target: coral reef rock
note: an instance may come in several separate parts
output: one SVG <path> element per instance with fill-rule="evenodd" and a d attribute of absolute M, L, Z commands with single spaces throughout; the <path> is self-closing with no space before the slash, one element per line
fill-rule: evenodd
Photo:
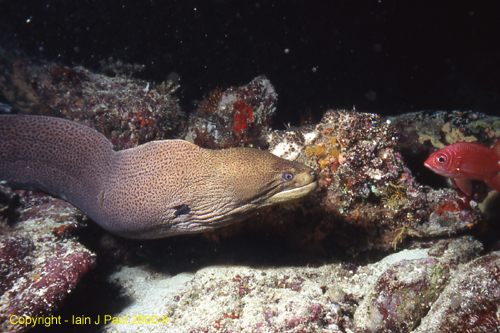
<path fill-rule="evenodd" d="M 457 272 L 459 264 L 463 264 L 477 255 L 482 249 L 482 245 L 478 242 L 469 237 L 464 237 L 460 240 L 446 240 L 437 242 L 430 249 L 426 249 L 426 245 L 422 244 L 420 249 L 405 250 L 391 255 L 378 262 L 372 270 L 365 271 L 366 275 L 364 286 L 367 290 L 354 315 L 355 327 L 362 332 L 409 332 L 417 326 L 442 291 L 447 285 L 451 277 Z"/>
<path fill-rule="evenodd" d="M 218 88 L 210 93 L 200 104 L 198 109 L 190 115 L 184 136 L 186 140 L 193 142 L 202 147 L 211 148 L 221 148 L 236 147 L 242 145 L 250 145 L 258 147 L 264 146 L 264 140 L 261 140 L 261 135 L 270 129 L 271 119 L 275 112 L 278 96 L 269 80 L 264 76 L 258 76 L 245 86 L 228 88 L 224 91 Z"/>
<path fill-rule="evenodd" d="M 428 314 L 414 333 L 435 332 L 498 332 L 500 328 L 500 252 L 493 252 L 469 263 L 458 272 L 446 287 L 432 307 Z"/>
<path fill-rule="evenodd" d="M 470 309 L 488 309 L 490 317 L 494 317 L 498 300 L 498 262 L 491 255 L 480 258 L 460 269 L 468 261 L 477 257 L 483 246 L 471 237 L 465 236 L 460 238 L 415 244 L 412 249 L 401 251 L 372 264 L 358 266 L 347 263 L 324 264 L 318 267 L 291 267 L 269 268 L 211 266 L 199 269 L 193 276 L 184 274 L 171 277 L 152 272 L 141 267 L 128 268 L 116 274 L 114 280 L 128 290 L 133 301 L 130 306 L 116 316 L 121 317 L 133 314 L 140 309 L 158 317 L 165 315 L 169 318 L 167 324 L 141 325 L 134 329 L 144 332 L 158 331 L 159 325 L 171 332 L 341 332 L 408 332 L 425 322 L 448 289 L 457 291 L 455 281 L 460 281 L 463 300 L 472 295 L 484 302 L 479 304 L 470 303 Z M 465 293 L 469 282 L 479 283 L 479 268 L 487 273 L 488 282 L 476 292 Z M 127 326 L 109 324 L 104 327 L 104 332 L 126 332 Z M 161 287 L 158 293 L 152 293 L 149 284 Z M 430 333 L 438 330 L 422 330 Z"/>
<path fill-rule="evenodd" d="M 132 147 L 151 140 L 171 138 L 179 131 L 183 115 L 174 93 L 179 85 L 170 80 L 156 86 L 145 81 L 123 76 L 109 77 L 105 75 L 93 73 L 82 67 L 67 67 L 62 65 L 43 63 L 19 59 L 11 61 L 5 60 L 5 70 L 0 76 L 0 93 L 11 105 L 16 112 L 63 117 L 88 125 L 107 136 L 118 150 Z"/>
<path fill-rule="evenodd" d="M 271 132 L 268 137 L 269 151 L 277 155 L 304 163 L 317 170 L 320 188 L 314 196 L 305 199 L 313 202 L 309 206 L 313 215 L 321 216 L 321 220 L 311 222 L 310 228 L 315 231 L 319 224 L 326 235 L 331 235 L 337 244 L 359 251 L 375 248 L 380 249 L 394 248 L 408 236 L 421 237 L 451 235 L 471 227 L 479 220 L 480 214 L 479 209 L 462 209 L 462 198 L 452 189 L 436 189 L 419 184 L 398 150 L 398 139 L 395 128 L 390 119 L 384 120 L 377 115 L 343 110 L 328 110 L 318 125 Z"/>
<path fill-rule="evenodd" d="M 23 332 L 29 328 L 25 325 L 11 325 L 11 315 L 14 320 L 24 317 L 34 318 L 50 315 L 60 306 L 66 297 L 75 287 L 80 279 L 95 263 L 95 256 L 77 241 L 71 237 L 71 233 L 77 226 L 82 217 L 80 211 L 62 200 L 30 191 L 18 191 L 14 194 L 4 184 L 0 184 L 0 192 L 3 197 L 0 203 L 0 332 Z"/>

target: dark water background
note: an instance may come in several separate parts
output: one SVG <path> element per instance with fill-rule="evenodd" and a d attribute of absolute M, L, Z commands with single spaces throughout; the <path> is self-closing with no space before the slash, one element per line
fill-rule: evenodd
<path fill-rule="evenodd" d="M 183 108 L 188 112 L 194 108 L 194 102 L 217 86 L 226 87 L 245 84 L 257 75 L 266 74 L 279 92 L 278 112 L 275 127 L 290 122 L 298 124 L 300 115 L 310 108 L 318 119 L 327 107 L 352 109 L 353 105 L 360 111 L 394 114 L 425 109 L 454 110 L 475 110 L 495 115 L 500 109 L 500 1 L 412 1 L 380 0 L 320 1 L 306 0 L 284 1 L 169 0 L 125 1 L 60 1 L 0 1 L 0 45 L 7 50 L 19 49 L 31 56 L 70 65 L 79 65 L 98 70 L 100 60 L 112 57 L 131 63 L 145 64 L 148 69 L 139 76 L 146 79 L 161 82 L 173 71 L 181 75 Z"/>

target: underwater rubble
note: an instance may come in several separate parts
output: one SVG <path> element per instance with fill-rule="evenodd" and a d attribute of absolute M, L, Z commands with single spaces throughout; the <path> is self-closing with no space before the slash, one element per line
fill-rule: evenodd
<path fill-rule="evenodd" d="M 155 139 L 182 138 L 204 147 L 215 149 L 242 146 L 266 149 L 276 155 L 306 164 L 316 170 L 320 187 L 313 194 L 299 201 L 263 210 L 249 220 L 205 233 L 203 238 L 213 245 L 247 233 L 267 235 L 300 250 L 304 257 L 319 258 L 324 263 L 311 266 L 256 267 L 212 265 L 198 269 L 175 288 L 175 293 L 149 299 L 140 289 L 149 287 L 133 283 L 134 273 L 146 280 L 174 281 L 176 276 L 161 275 L 147 270 L 149 256 L 142 257 L 142 266 L 126 267 L 130 276 L 121 288 L 135 291 L 127 294 L 140 309 L 148 309 L 147 304 L 163 311 L 169 317 L 168 330 L 174 332 L 450 332 L 482 332 L 500 329 L 500 280 L 498 228 L 494 223 L 499 215 L 498 194 L 480 182 L 474 183 L 473 195 L 468 197 L 422 166 L 431 152 L 456 142 L 469 141 L 491 146 L 500 138 L 500 119 L 471 111 L 465 112 L 424 111 L 383 118 L 379 115 L 347 110 L 327 110 L 319 123 L 272 131 L 271 120 L 276 109 L 278 96 L 270 81 L 263 75 L 240 87 L 218 88 L 205 95 L 194 111 L 183 113 L 175 94 L 178 85 L 175 79 L 156 84 L 137 79 L 110 60 L 102 70 L 109 75 L 93 73 L 86 69 L 18 59 L 3 65 L 6 70 L 0 76 L 0 92 L 9 105 L 8 111 L 63 117 L 87 124 L 107 136 L 119 151 Z M 4 183 L 0 183 L 0 321 L 2 331 L 23 332 L 27 327 L 9 325 L 9 316 L 47 316 L 60 309 L 66 297 L 95 265 L 97 256 L 82 243 L 76 231 L 85 229 L 85 218 L 81 212 L 62 200 L 32 191 L 13 191 Z M 126 266 L 130 263 L 126 249 L 131 243 L 100 230 L 101 255 L 113 257 L 113 265 Z M 125 332 L 127 328 L 110 324 L 101 329 L 106 332 Z M 157 327 L 140 326 L 137 331 L 156 331 Z M 484 243 L 486 233 L 493 238 L 493 245 Z M 115 316 L 132 315 L 125 308 Z M 125 66 L 128 71 L 140 70 L 140 66 Z M 116 278 L 113 283 L 123 283 L 124 279 Z"/>

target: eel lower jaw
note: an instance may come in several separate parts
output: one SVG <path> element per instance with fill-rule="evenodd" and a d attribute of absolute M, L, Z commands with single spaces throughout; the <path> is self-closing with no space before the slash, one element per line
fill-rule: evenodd
<path fill-rule="evenodd" d="M 318 186 L 318 182 L 317 180 L 299 187 L 294 188 L 281 191 L 268 198 L 266 201 L 266 204 L 273 204 L 288 201 L 302 197 L 310 193 L 315 190 Z"/>

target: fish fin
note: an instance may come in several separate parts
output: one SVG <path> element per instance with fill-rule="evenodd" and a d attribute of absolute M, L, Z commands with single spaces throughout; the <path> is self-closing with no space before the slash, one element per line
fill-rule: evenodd
<path fill-rule="evenodd" d="M 471 196 L 472 192 L 472 184 L 470 180 L 466 179 L 459 179 L 455 178 L 454 180 L 453 178 L 454 183 L 466 194 L 469 196 Z"/>
<path fill-rule="evenodd" d="M 500 141 L 498 141 L 493 147 L 492 149 L 496 151 L 499 156 L 500 156 Z"/>
<path fill-rule="evenodd" d="M 488 185 L 498 192 L 500 192 L 500 174 L 498 174 L 490 180 L 486 182 Z"/>

